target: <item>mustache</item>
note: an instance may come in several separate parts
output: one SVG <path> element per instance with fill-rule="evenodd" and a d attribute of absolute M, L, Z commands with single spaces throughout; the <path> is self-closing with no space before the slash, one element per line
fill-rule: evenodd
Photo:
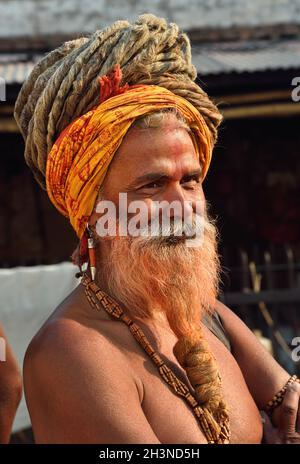
<path fill-rule="evenodd" d="M 169 245 L 183 243 L 188 239 L 200 238 L 202 237 L 207 226 L 207 221 L 205 217 L 195 214 L 187 220 L 183 221 L 181 217 L 168 218 L 168 220 L 156 219 L 152 221 L 144 227 L 140 228 L 138 236 L 133 238 L 142 242 L 150 244 L 165 244 Z"/>

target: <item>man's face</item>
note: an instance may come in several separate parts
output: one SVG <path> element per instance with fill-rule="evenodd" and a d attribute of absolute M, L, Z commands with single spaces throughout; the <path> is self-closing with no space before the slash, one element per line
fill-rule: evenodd
<path fill-rule="evenodd" d="M 157 315 L 167 317 L 169 325 L 178 337 L 193 323 L 197 325 L 201 314 L 208 310 L 214 300 L 217 291 L 219 267 L 216 249 L 216 229 L 207 216 L 204 208 L 202 214 L 204 223 L 201 246 L 186 247 L 186 236 L 175 237 L 176 226 L 161 239 L 161 230 L 157 236 L 133 236 L 118 234 L 107 240 L 99 240 L 97 260 L 97 279 L 100 285 L 105 287 L 107 292 L 124 305 L 130 317 L 138 319 L 156 319 Z M 178 122 L 173 115 L 168 115 L 162 127 L 153 129 L 132 128 L 126 136 L 111 165 L 101 192 L 101 200 L 113 202 L 118 207 L 120 193 L 127 194 L 128 203 L 138 200 L 145 202 L 149 211 L 153 202 L 205 202 L 201 182 L 201 168 L 190 136 L 186 129 L 178 128 Z M 170 209 L 170 223 L 180 223 Z M 101 213 L 94 213 L 91 224 L 96 222 Z"/>
<path fill-rule="evenodd" d="M 110 167 L 104 182 L 101 196 L 111 201 L 116 205 L 118 215 L 119 193 L 126 193 L 128 203 L 138 200 L 145 202 L 149 213 L 153 202 L 165 201 L 169 203 L 189 201 L 195 211 L 195 201 L 205 201 L 201 183 L 201 167 L 191 137 L 186 129 L 179 127 L 175 116 L 171 114 L 165 118 L 162 127 L 149 129 L 133 128 L 126 135 Z M 99 214 L 94 214 L 93 219 L 98 218 Z M 130 218 L 130 212 L 127 217 Z"/>

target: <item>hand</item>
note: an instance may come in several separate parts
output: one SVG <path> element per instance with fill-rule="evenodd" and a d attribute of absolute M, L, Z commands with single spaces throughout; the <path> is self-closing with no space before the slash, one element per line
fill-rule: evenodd
<path fill-rule="evenodd" d="M 288 387 L 282 404 L 276 409 L 276 418 L 277 428 L 273 425 L 269 417 L 266 413 L 262 412 L 264 425 L 263 428 L 264 432 L 263 443 L 272 444 L 300 444 L 300 409 L 299 405 L 300 393 L 300 384 L 294 383 Z"/>

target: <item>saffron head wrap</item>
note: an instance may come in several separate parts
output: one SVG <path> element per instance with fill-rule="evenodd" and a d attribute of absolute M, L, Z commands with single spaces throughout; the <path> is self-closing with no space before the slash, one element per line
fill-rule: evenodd
<path fill-rule="evenodd" d="M 129 128 L 136 119 L 146 114 L 165 108 L 176 108 L 183 116 L 191 128 L 194 145 L 202 166 L 203 171 L 202 178 L 206 175 L 211 159 L 212 151 L 211 135 L 204 119 L 197 109 L 188 101 L 165 88 L 155 85 L 142 85 L 118 87 L 121 80 L 121 70 L 117 64 L 111 74 L 100 78 L 101 95 L 100 104 L 76 119 L 63 130 L 48 155 L 46 169 L 46 186 L 49 197 L 53 204 L 64 216 L 68 217 L 80 240 L 84 233 L 100 189 L 109 166 L 114 156 Z"/>

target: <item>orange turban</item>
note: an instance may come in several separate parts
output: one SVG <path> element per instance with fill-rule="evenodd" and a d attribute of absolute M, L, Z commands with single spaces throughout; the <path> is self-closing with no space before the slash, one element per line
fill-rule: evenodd
<path fill-rule="evenodd" d="M 94 108 L 78 118 L 65 128 L 49 152 L 46 169 L 46 186 L 49 197 L 53 204 L 64 216 L 68 217 L 79 238 L 83 237 L 89 218 L 92 213 L 98 194 L 109 166 L 126 133 L 137 117 L 165 108 L 176 108 L 184 117 L 193 131 L 193 141 L 203 168 L 202 179 L 206 175 L 211 159 L 212 154 L 211 135 L 204 119 L 195 107 L 185 99 L 160 86 L 148 85 L 125 86 L 121 88 L 111 88 L 111 80 L 106 75 L 99 80 L 102 86 L 101 99 L 107 98 Z"/>

